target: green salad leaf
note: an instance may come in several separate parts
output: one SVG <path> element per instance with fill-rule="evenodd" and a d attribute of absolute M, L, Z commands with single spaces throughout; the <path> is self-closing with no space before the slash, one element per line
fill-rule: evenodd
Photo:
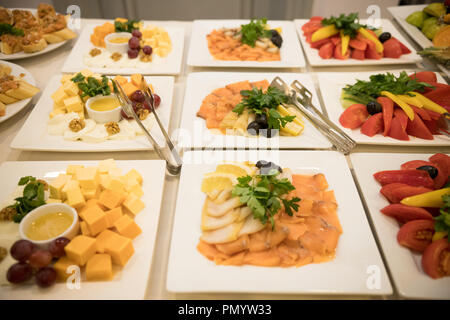
<path fill-rule="evenodd" d="M 125 22 L 117 21 L 117 19 L 114 23 L 115 28 L 115 32 L 127 32 L 132 33 L 133 30 L 138 29 L 139 29 L 138 25 L 140 21 L 138 20 L 128 20 Z"/>
<path fill-rule="evenodd" d="M 450 242 L 450 236 L 449 238 L 450 232 L 450 195 L 446 195 L 442 196 L 442 197 L 444 204 L 444 205 L 440 210 L 440 215 L 434 218 L 435 222 L 435 231 L 438 232 L 446 232 L 448 241 Z"/>
<path fill-rule="evenodd" d="M 240 34 L 242 35 L 241 42 L 250 46 L 254 47 L 257 40 L 261 37 L 266 38 L 270 38 L 272 35 L 271 31 L 266 29 L 267 19 L 263 18 L 264 19 L 252 20 L 247 24 L 241 26 Z"/>
<path fill-rule="evenodd" d="M 359 23 L 358 13 L 351 13 L 348 15 L 342 14 L 337 17 L 332 16 L 327 19 L 323 19 L 321 22 L 323 26 L 334 25 L 338 29 L 343 31 L 344 35 L 348 35 L 352 38 L 356 37 L 357 33 L 360 28 L 368 28 L 368 26 Z"/>
<path fill-rule="evenodd" d="M 46 204 L 45 199 L 45 186 L 43 182 L 38 180 L 34 177 L 30 176 L 20 178 L 18 185 L 21 186 L 25 185 L 22 196 L 15 199 L 16 203 L 9 207 L 16 209 L 15 210 L 16 212 L 13 217 L 13 222 L 20 223 L 21 221 L 28 213 L 36 208 Z"/>
<path fill-rule="evenodd" d="M 81 96 L 82 98 L 87 96 L 92 97 L 100 94 L 105 96 L 111 94 L 111 89 L 108 84 L 110 80 L 106 76 L 102 75 L 101 81 L 93 77 L 87 77 L 87 78 L 80 73 L 78 73 L 70 80 L 76 83 L 78 87 L 82 92 Z"/>
<path fill-rule="evenodd" d="M 24 32 L 22 29 L 15 27 L 14 27 L 10 24 L 4 23 L 0 23 L 0 36 L 4 34 L 9 34 L 17 36 L 24 36 Z"/>

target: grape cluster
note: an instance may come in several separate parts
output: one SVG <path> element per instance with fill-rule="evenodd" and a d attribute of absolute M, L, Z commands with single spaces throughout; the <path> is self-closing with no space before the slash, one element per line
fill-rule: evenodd
<path fill-rule="evenodd" d="M 138 57 L 140 51 L 142 48 L 142 52 L 146 55 L 151 55 L 153 51 L 152 47 L 147 45 L 146 45 L 141 48 L 140 43 L 140 41 L 142 37 L 142 33 L 137 29 L 134 29 L 132 33 L 132 37 L 129 39 L 128 44 L 129 48 L 128 53 L 127 51 L 129 59 L 134 59 Z"/>
<path fill-rule="evenodd" d="M 144 94 L 141 90 L 137 90 L 131 94 L 130 98 L 132 102 L 133 108 L 136 113 L 141 109 L 147 109 L 150 114 L 151 110 L 151 109 L 147 102 L 145 102 L 145 98 Z M 157 94 L 153 94 L 154 98 L 154 106 L 155 108 L 159 107 L 160 103 L 161 103 L 161 99 Z M 133 117 L 128 117 L 124 111 L 122 109 L 122 117 L 126 119 L 133 119 Z"/>

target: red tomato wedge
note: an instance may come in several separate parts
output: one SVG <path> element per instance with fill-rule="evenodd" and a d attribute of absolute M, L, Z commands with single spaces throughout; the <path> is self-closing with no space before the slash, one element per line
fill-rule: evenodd
<path fill-rule="evenodd" d="M 387 171 L 381 171 L 374 174 L 374 178 L 383 186 L 392 183 L 403 183 L 412 186 L 424 187 L 427 188 L 434 189 L 434 182 L 426 171 L 422 170 L 391 170 Z"/>
<path fill-rule="evenodd" d="M 310 21 L 322 21 L 324 18 L 320 16 L 314 16 L 310 18 Z"/>
<path fill-rule="evenodd" d="M 403 183 L 392 183 L 383 186 L 380 190 L 380 192 L 389 202 L 394 203 L 400 203 L 401 200 L 407 197 L 413 196 L 424 193 L 429 192 L 434 190 L 427 188 L 415 186 L 411 186 Z"/>
<path fill-rule="evenodd" d="M 442 153 L 437 153 L 432 156 L 429 159 L 430 162 L 439 164 L 442 168 L 442 169 L 446 170 L 446 175 L 449 175 L 450 173 L 450 156 L 447 155 Z"/>
<path fill-rule="evenodd" d="M 378 60 L 382 58 L 383 56 L 383 54 L 378 53 L 376 50 L 375 44 L 371 41 L 367 39 L 364 39 L 367 41 L 365 41 L 367 45 L 365 52 L 365 57 L 368 59 L 374 59 Z"/>
<path fill-rule="evenodd" d="M 383 45 L 384 49 L 383 54 L 384 52 L 384 57 L 389 58 L 394 58 L 396 59 L 402 56 L 402 50 L 399 41 L 394 38 L 390 38 L 390 39 L 384 42 Z"/>
<path fill-rule="evenodd" d="M 406 128 L 404 127 L 403 126 L 399 117 L 394 117 L 391 122 L 391 127 L 388 135 L 393 138 L 395 139 L 402 140 L 409 140 L 409 136 L 406 132 Z"/>
<path fill-rule="evenodd" d="M 445 87 L 439 87 L 425 94 L 424 94 L 427 98 L 440 105 L 444 107 L 450 107 L 450 87 L 449 85 L 445 85 Z"/>
<path fill-rule="evenodd" d="M 355 129 L 361 126 L 366 120 L 369 115 L 366 106 L 362 104 L 353 104 L 344 111 L 341 115 L 339 119 L 339 121 L 343 127 L 351 129 Z"/>
<path fill-rule="evenodd" d="M 390 130 L 393 116 L 394 104 L 392 100 L 386 97 L 381 96 L 377 98 L 377 102 L 381 104 L 382 108 L 384 126 L 383 136 L 387 136 Z"/>
<path fill-rule="evenodd" d="M 334 49 L 334 45 L 331 41 L 321 46 L 319 50 L 319 56 L 323 59 L 330 59 L 333 55 Z"/>
<path fill-rule="evenodd" d="M 383 122 L 383 115 L 381 112 L 371 116 L 365 121 L 361 127 L 361 133 L 370 137 L 372 137 L 376 134 L 383 132 L 384 127 Z"/>
<path fill-rule="evenodd" d="M 359 60 L 364 60 L 365 58 L 365 51 L 356 49 L 353 49 L 351 53 L 351 58 Z"/>
<path fill-rule="evenodd" d="M 310 33 L 314 32 L 323 27 L 320 21 L 310 21 L 306 23 L 301 28 L 304 33 Z"/>
<path fill-rule="evenodd" d="M 438 130 L 438 126 L 437 121 L 433 120 L 426 121 L 428 120 L 423 120 L 424 123 L 432 134 L 435 135 L 436 135 L 440 134 Z"/>
<path fill-rule="evenodd" d="M 400 223 L 405 223 L 409 221 L 422 219 L 423 220 L 433 220 L 433 216 L 426 210 L 422 208 L 418 207 L 413 207 L 404 205 L 399 203 L 394 203 L 396 204 L 391 204 L 382 209 L 381 208 L 381 212 L 386 215 L 394 218 Z"/>
<path fill-rule="evenodd" d="M 318 49 L 322 47 L 323 45 L 328 43 L 331 42 L 330 38 L 327 38 L 313 42 L 310 43 L 311 48 Z"/>
<path fill-rule="evenodd" d="M 432 134 L 427 127 L 423 122 L 416 112 L 414 118 L 412 121 L 409 118 L 408 121 L 406 131 L 408 134 L 419 138 L 428 140 L 432 140 L 434 139 Z"/>
<path fill-rule="evenodd" d="M 340 43 L 338 43 L 335 48 L 334 51 L 334 58 L 342 60 L 345 60 L 349 58 L 351 53 L 351 49 L 349 48 L 348 48 L 346 53 L 344 54 L 346 55 L 342 55 L 342 44 Z"/>
<path fill-rule="evenodd" d="M 429 81 L 422 81 L 434 87 L 435 88 L 425 87 L 424 88 L 424 93 L 427 94 L 441 88 L 445 88 L 449 86 L 448 85 L 441 83 Z"/>
<path fill-rule="evenodd" d="M 437 77 L 435 73 L 431 71 L 422 71 L 414 73 L 408 76 L 412 79 L 416 79 L 420 82 L 437 82 Z"/>
<path fill-rule="evenodd" d="M 450 275 L 450 242 L 445 238 L 435 241 L 427 246 L 423 253 L 421 262 L 423 270 L 432 278 L 435 279 Z"/>
<path fill-rule="evenodd" d="M 426 248 L 431 242 L 434 231 L 434 220 L 422 219 L 424 220 L 413 220 L 406 223 L 402 226 L 398 232 L 397 236 L 397 240 L 399 244 L 412 250 L 420 252 L 423 252 Z"/>
<path fill-rule="evenodd" d="M 356 39 L 350 39 L 349 44 L 349 46 L 357 50 L 364 51 L 365 51 L 367 47 L 367 43 L 363 41 Z"/>
<path fill-rule="evenodd" d="M 400 123 L 403 129 L 406 130 L 407 124 L 409 119 L 405 112 L 401 109 L 400 108 L 396 108 L 394 111 L 394 117 L 399 118 Z"/>
<path fill-rule="evenodd" d="M 431 162 L 422 160 L 411 160 L 413 161 L 409 161 L 402 164 L 401 167 L 402 170 L 407 170 L 416 169 L 422 166 L 433 166 L 433 164 Z"/>
<path fill-rule="evenodd" d="M 417 106 L 410 105 L 414 112 L 420 116 L 422 120 L 428 121 L 432 119 L 426 110 L 421 108 L 415 107 Z"/>
<path fill-rule="evenodd" d="M 405 45 L 400 41 L 398 41 L 399 44 L 401 48 L 402 52 L 402 54 L 407 54 L 411 53 L 411 50 Z"/>
<path fill-rule="evenodd" d="M 340 42 L 341 44 L 341 39 L 340 35 L 336 35 L 329 38 L 331 39 L 331 40 L 336 47 Z"/>

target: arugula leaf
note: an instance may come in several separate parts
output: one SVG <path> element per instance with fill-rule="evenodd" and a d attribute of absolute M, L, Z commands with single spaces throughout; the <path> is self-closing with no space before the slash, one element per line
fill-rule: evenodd
<path fill-rule="evenodd" d="M 435 222 L 435 226 L 434 227 L 436 232 L 446 232 L 448 241 L 450 242 L 450 236 L 449 238 L 450 232 L 450 195 L 446 195 L 442 196 L 442 198 L 444 205 L 440 210 L 440 215 L 434 218 Z"/>
<path fill-rule="evenodd" d="M 286 195 L 295 188 L 287 178 L 279 179 L 276 177 L 280 174 L 278 170 L 274 170 L 265 175 L 248 176 L 238 177 L 238 184 L 233 187 L 232 194 L 234 196 L 239 197 L 241 203 L 246 204 L 252 211 L 254 219 L 258 219 L 265 225 L 269 220 L 273 229 L 275 225 L 273 217 L 284 207 L 285 212 L 290 216 L 292 216 L 294 211 L 297 211 L 299 206 L 297 203 L 302 200 L 296 196 L 288 200 L 282 196 Z"/>
<path fill-rule="evenodd" d="M 254 47 L 256 42 L 260 37 L 265 38 L 270 38 L 272 35 L 271 31 L 266 29 L 267 19 L 263 18 L 264 19 L 259 19 L 255 21 L 252 19 L 249 24 L 241 25 L 241 29 L 239 33 L 242 35 L 241 42 L 250 46 Z"/>
<path fill-rule="evenodd" d="M 13 217 L 13 222 L 19 223 L 28 213 L 36 208 L 46 204 L 45 199 L 45 187 L 43 183 L 39 181 L 34 177 L 30 176 L 25 176 L 20 179 L 18 185 L 25 185 L 22 196 L 15 199 L 16 202 L 12 205 L 10 207 L 15 209 L 16 212 Z"/>
<path fill-rule="evenodd" d="M 111 94 L 111 89 L 108 84 L 110 80 L 106 76 L 102 75 L 101 81 L 93 77 L 85 77 L 80 73 L 78 73 L 70 80 L 77 84 L 78 88 L 82 91 L 81 97 L 89 96 L 92 97 L 100 94 L 105 96 Z"/>
<path fill-rule="evenodd" d="M 338 29 L 343 30 L 344 35 L 348 35 L 352 38 L 356 37 L 358 31 L 360 27 L 367 28 L 367 26 L 359 23 L 358 13 L 351 13 L 348 15 L 342 14 L 338 17 L 331 16 L 331 17 L 327 19 L 323 19 L 321 22 L 323 26 L 334 25 Z"/>
<path fill-rule="evenodd" d="M 4 23 L 0 23 L 0 35 L 6 34 L 10 34 L 16 36 L 24 36 L 24 32 L 22 29 L 15 27 L 14 27 L 10 24 Z"/>

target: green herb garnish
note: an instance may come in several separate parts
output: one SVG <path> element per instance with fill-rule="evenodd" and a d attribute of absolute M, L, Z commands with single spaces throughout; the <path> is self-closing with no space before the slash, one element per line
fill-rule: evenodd
<path fill-rule="evenodd" d="M 23 30 L 12 26 L 12 25 L 5 23 L 0 23 L 0 36 L 4 34 L 9 34 L 17 36 L 24 36 L 24 32 Z"/>
<path fill-rule="evenodd" d="M 447 234 L 447 238 L 450 243 L 450 236 L 449 238 L 450 232 L 450 195 L 445 195 L 441 197 L 443 198 L 444 205 L 440 210 L 440 215 L 434 218 L 435 222 L 435 226 L 434 227 L 436 232 L 444 232 Z"/>
<path fill-rule="evenodd" d="M 327 19 L 323 19 L 321 22 L 323 26 L 334 25 L 338 29 L 343 31 L 344 35 L 348 35 L 352 38 L 356 37 L 357 33 L 360 28 L 368 28 L 368 25 L 363 25 L 359 23 L 358 13 L 351 13 L 348 15 L 342 14 L 338 17 L 331 16 L 331 17 Z"/>
<path fill-rule="evenodd" d="M 128 20 L 125 22 L 115 21 L 114 24 L 115 28 L 115 32 L 127 32 L 132 33 L 132 31 L 139 28 L 138 23 L 139 25 L 139 20 Z"/>
<path fill-rule="evenodd" d="M 13 222 L 19 223 L 28 213 L 36 208 L 46 204 L 45 199 L 45 195 L 44 191 L 45 187 L 43 183 L 38 180 L 34 177 L 30 176 L 20 178 L 18 185 L 21 186 L 25 185 L 23 192 L 23 196 L 15 199 L 16 203 L 10 207 L 15 209 L 17 211 L 13 217 Z"/>
<path fill-rule="evenodd" d="M 256 42 L 260 37 L 265 38 L 269 38 L 272 36 L 272 32 L 270 30 L 266 29 L 267 19 L 263 18 L 263 19 L 254 20 L 252 19 L 249 24 L 241 25 L 240 35 L 242 35 L 241 42 L 250 46 L 254 47 Z"/>
<path fill-rule="evenodd" d="M 111 89 L 108 84 L 110 80 L 106 76 L 102 75 L 102 80 L 100 81 L 93 77 L 86 77 L 79 73 L 70 79 L 75 83 L 76 83 L 78 87 L 82 92 L 81 96 L 82 98 L 87 96 L 92 97 L 100 94 L 105 96 L 111 94 Z"/>
<path fill-rule="evenodd" d="M 254 88 L 251 90 L 243 90 L 240 92 L 243 97 L 242 101 L 234 107 L 233 112 L 240 114 L 246 109 L 257 115 L 266 114 L 269 127 L 269 129 L 279 129 L 285 126 L 287 122 L 292 122 L 296 116 L 283 116 L 276 110 L 279 105 L 288 101 L 288 97 L 283 92 L 278 89 L 270 86 L 265 93 L 262 89 Z"/>
<path fill-rule="evenodd" d="M 351 99 L 363 104 L 366 104 L 371 101 L 376 100 L 376 98 L 380 96 L 380 91 L 387 91 L 397 95 L 412 95 L 408 92 L 415 91 L 424 92 L 424 87 L 434 88 L 434 86 L 424 82 L 420 82 L 416 79 L 409 78 L 406 72 L 402 71 L 398 77 L 391 73 L 372 75 L 369 81 L 358 80 L 354 85 L 348 85 L 343 89 L 346 94 L 352 95 Z"/>
<path fill-rule="evenodd" d="M 281 197 L 296 189 L 287 178 L 279 179 L 277 178 L 279 171 L 275 169 L 271 169 L 267 175 L 245 176 L 238 178 L 238 184 L 232 189 L 232 195 L 239 197 L 241 203 L 246 204 L 252 211 L 254 219 L 259 219 L 264 225 L 270 220 L 273 230 L 274 226 L 274 216 L 283 206 L 285 211 L 289 216 L 293 216 L 293 211 L 297 211 L 299 206 L 297 203 L 302 199 L 295 197 L 287 199 Z"/>

